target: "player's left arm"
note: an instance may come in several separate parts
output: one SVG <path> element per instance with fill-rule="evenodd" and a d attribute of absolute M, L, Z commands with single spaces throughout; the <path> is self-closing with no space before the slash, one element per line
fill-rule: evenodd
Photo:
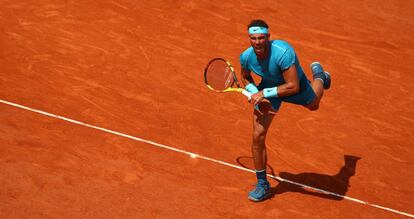
<path fill-rule="evenodd" d="M 285 82 L 285 83 L 276 87 L 265 88 L 256 94 L 252 95 L 251 99 L 254 104 L 257 104 L 263 101 L 263 99 L 271 97 L 281 97 L 294 95 L 300 91 L 300 88 L 298 75 L 296 67 L 293 63 L 290 67 L 283 71 L 283 75 Z"/>
<path fill-rule="evenodd" d="M 283 75 L 285 82 L 285 83 L 277 87 L 277 96 L 279 97 L 290 96 L 295 94 L 299 92 L 300 91 L 300 87 L 299 82 L 298 73 L 295 65 L 294 64 L 289 67 L 289 68 L 284 71 L 283 70 Z"/>

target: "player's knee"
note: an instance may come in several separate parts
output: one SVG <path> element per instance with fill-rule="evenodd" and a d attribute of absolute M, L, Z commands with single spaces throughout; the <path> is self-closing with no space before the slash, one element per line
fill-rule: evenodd
<path fill-rule="evenodd" d="M 308 107 L 309 110 L 311 111 L 315 111 L 319 109 L 319 104 L 315 105 L 313 105 Z"/>
<path fill-rule="evenodd" d="M 307 108 L 311 111 L 315 111 L 319 109 L 319 99 L 314 98 L 316 99 L 310 104 L 305 107 Z"/>
<path fill-rule="evenodd" d="M 258 143 L 259 143 L 265 140 L 266 132 L 266 130 L 255 130 L 253 133 L 253 140 Z"/>

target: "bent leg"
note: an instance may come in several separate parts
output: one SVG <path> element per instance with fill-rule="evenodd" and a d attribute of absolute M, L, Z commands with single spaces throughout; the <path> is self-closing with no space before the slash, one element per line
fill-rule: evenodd
<path fill-rule="evenodd" d="M 282 101 L 291 103 L 301 105 L 309 109 L 310 110 L 317 110 L 319 106 L 319 103 L 323 95 L 324 90 L 323 85 L 323 81 L 319 79 L 314 79 L 311 83 L 304 74 L 300 80 L 300 92 L 294 95 L 280 98 Z"/>
<path fill-rule="evenodd" d="M 309 105 L 306 105 L 304 106 L 310 110 L 317 110 L 319 107 L 320 99 L 321 101 L 324 92 L 323 83 L 323 81 L 319 79 L 315 79 L 311 82 L 311 86 L 315 94 L 316 95 L 314 99 Z"/>
<path fill-rule="evenodd" d="M 316 97 L 312 102 L 311 104 L 304 106 L 311 110 L 316 110 L 319 108 L 319 104 L 323 95 L 324 89 L 329 89 L 331 85 L 331 78 L 329 73 L 323 70 L 322 66 L 319 62 L 315 62 L 310 65 L 314 80 L 311 82 L 311 86 L 315 93 Z"/>

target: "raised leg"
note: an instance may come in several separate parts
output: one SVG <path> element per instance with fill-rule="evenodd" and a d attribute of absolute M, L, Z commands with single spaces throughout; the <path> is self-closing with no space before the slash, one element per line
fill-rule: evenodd
<path fill-rule="evenodd" d="M 310 65 L 313 75 L 313 81 L 311 82 L 311 86 L 314 91 L 316 95 L 316 97 L 312 103 L 306 106 L 304 106 L 311 110 L 316 110 L 319 108 L 319 104 L 322 98 L 324 91 L 324 89 L 329 89 L 331 84 L 331 78 L 329 73 L 324 71 L 321 64 L 317 62 L 315 62 Z"/>

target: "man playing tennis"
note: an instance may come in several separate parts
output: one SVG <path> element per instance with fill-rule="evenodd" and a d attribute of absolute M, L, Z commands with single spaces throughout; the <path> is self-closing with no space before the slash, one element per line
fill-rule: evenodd
<path fill-rule="evenodd" d="M 250 101 L 258 110 L 254 110 L 253 117 L 253 132 L 252 153 L 258 182 L 255 189 L 249 193 L 248 198 L 253 201 L 261 201 L 265 199 L 269 196 L 270 185 L 266 177 L 266 173 L 267 155 L 265 142 L 266 134 L 271 123 L 282 102 L 288 102 L 304 106 L 310 110 L 317 110 L 325 88 L 329 89 L 331 81 L 329 73 L 324 71 L 321 65 L 317 61 L 310 65 L 313 75 L 313 80 L 311 83 L 306 77 L 293 48 L 287 42 L 280 40 L 270 40 L 270 35 L 267 24 L 261 20 L 253 20 L 248 26 L 248 32 L 251 46 L 240 55 L 240 59 L 242 75 L 242 81 L 246 86 L 246 90 L 253 94 Z M 261 77 L 261 82 L 256 85 L 250 73 L 252 72 Z"/>

